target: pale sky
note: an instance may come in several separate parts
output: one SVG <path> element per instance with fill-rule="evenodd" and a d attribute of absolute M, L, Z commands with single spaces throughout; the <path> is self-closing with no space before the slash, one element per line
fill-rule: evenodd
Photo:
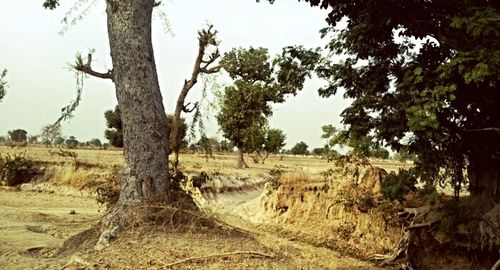
<path fill-rule="evenodd" d="M 6 135 L 9 130 L 23 128 L 30 134 L 37 134 L 43 126 L 56 120 L 62 107 L 66 106 L 76 95 L 74 75 L 68 68 L 68 64 L 72 63 L 77 52 L 87 53 L 89 49 L 95 49 L 93 68 L 104 71 L 111 67 L 107 34 L 104 1 L 99 0 L 82 19 L 62 36 L 57 33 L 64 28 L 60 21 L 76 1 L 61 1 L 62 5 L 54 11 L 42 9 L 42 0 L 21 1 L 4 1 L 0 10 L 0 69 L 8 68 L 7 82 L 9 86 L 5 97 L 0 104 L 0 135 Z M 174 35 L 166 33 L 160 18 L 156 16 L 153 23 L 153 42 L 163 101 L 168 114 L 174 110 L 175 101 L 184 81 L 190 74 L 197 51 L 197 31 L 210 22 L 219 31 L 220 49 L 223 53 L 235 47 L 267 47 L 272 56 L 280 52 L 283 47 L 290 45 L 303 45 L 307 47 L 323 46 L 325 42 L 321 40 L 318 31 L 325 26 L 326 11 L 311 7 L 303 2 L 283 0 L 271 5 L 264 1 L 257 3 L 253 0 L 174 0 L 165 2 L 162 10 L 166 13 Z M 296 96 L 289 96 L 284 104 L 274 105 L 274 113 L 270 120 L 270 127 L 283 129 L 287 136 L 287 149 L 302 140 L 312 148 L 325 145 L 320 138 L 322 126 L 326 124 L 340 125 L 340 113 L 349 103 L 339 95 L 327 99 L 318 97 L 317 89 L 324 83 L 317 79 L 306 81 L 305 88 Z M 65 136 L 73 135 L 82 142 L 97 137 L 104 141 L 105 120 L 103 113 L 116 105 L 114 86 L 110 81 L 89 77 L 85 82 L 81 103 L 71 120 L 63 124 L 63 132 Z M 213 115 L 207 125 L 207 135 L 222 138 Z M 202 85 L 194 87 L 188 96 L 188 101 L 198 101 Z M 190 123 L 189 115 L 184 115 Z M 85 3 L 93 0 L 80 0 Z"/>

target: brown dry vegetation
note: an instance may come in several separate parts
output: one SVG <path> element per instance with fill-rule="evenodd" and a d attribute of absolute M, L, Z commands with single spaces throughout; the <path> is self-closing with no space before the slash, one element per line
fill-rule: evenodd
<path fill-rule="evenodd" d="M 236 156 L 231 154 L 216 154 L 208 160 L 202 155 L 184 154 L 180 157 L 181 169 L 191 175 L 206 171 L 211 178 L 201 190 L 190 190 L 201 199 L 205 199 L 233 209 L 234 213 L 225 212 L 222 208 L 205 208 L 213 212 L 207 220 L 228 222 L 232 225 L 216 226 L 205 226 L 189 221 L 190 229 L 180 229 L 172 220 L 181 216 L 179 212 L 174 211 L 164 215 L 169 222 L 150 224 L 142 218 L 137 220 L 145 223 L 135 227 L 118 239 L 112 247 L 98 252 L 91 249 L 78 248 L 76 253 L 67 252 L 64 256 L 51 257 L 69 234 L 62 234 L 50 244 L 42 242 L 22 246 L 11 244 L 4 245 L 4 259 L 0 259 L 0 265 L 7 265 L 9 270 L 17 264 L 32 267 L 62 269 L 156 269 L 186 258 L 194 258 L 176 265 L 175 269 L 256 269 L 377 269 L 373 265 L 345 255 L 357 251 L 364 253 L 357 258 L 364 258 L 373 252 L 385 252 L 395 246 L 399 232 L 381 229 L 383 223 L 382 216 L 374 212 L 361 213 L 329 206 L 339 188 L 329 182 L 329 189 L 325 191 L 325 182 L 322 172 L 331 169 L 333 165 L 318 157 L 303 157 L 285 156 L 282 161 L 278 156 L 270 156 L 265 164 L 250 164 L 252 168 L 245 170 L 234 169 Z M 67 216 L 70 207 L 79 205 L 69 200 L 94 200 L 96 188 L 110 184 L 117 185 L 122 161 L 120 150 L 94 150 L 84 149 L 70 150 L 77 153 L 77 160 L 49 154 L 50 148 L 41 147 L 11 148 L 0 146 L 0 153 L 16 153 L 24 151 L 36 162 L 46 167 L 45 174 L 21 188 L 19 200 L 13 200 L 13 191 L 0 191 L 0 197 L 13 202 L 10 208 L 20 210 L 15 220 L 27 219 L 31 226 L 43 226 L 53 228 L 57 231 L 65 231 L 65 225 L 74 216 Z M 245 201 L 237 201 L 238 194 L 254 194 L 257 200 L 270 170 L 277 168 L 287 173 L 282 179 L 288 198 L 275 199 L 278 203 L 284 202 L 295 207 L 301 199 L 305 202 L 300 208 L 291 208 L 283 215 L 268 212 L 260 224 L 249 223 L 248 219 L 238 220 L 241 210 L 236 208 Z M 74 231 L 82 231 L 97 222 L 97 215 L 105 210 L 96 204 L 88 214 L 81 212 L 78 216 L 86 221 L 73 227 Z M 60 213 L 60 218 L 50 216 L 43 224 L 26 217 L 45 211 L 44 208 Z M 17 239 L 29 243 L 30 232 L 26 228 L 16 231 Z M 383 162 L 387 170 L 396 170 L 402 164 L 391 162 Z M 31 209 L 26 213 L 25 196 L 33 197 Z M 45 197 L 37 197 L 38 191 L 50 191 Z M 342 182 L 343 176 L 335 175 L 336 183 Z M 280 207 L 266 205 L 266 209 L 275 209 Z M 261 209 L 257 203 L 251 211 Z M 39 204 L 38 199 L 46 200 L 46 204 Z M 371 240 L 378 243 L 368 248 Z M 16 260 L 10 259 L 17 251 Z M 344 246 L 350 248 L 339 253 Z M 368 218 L 375 215 L 374 221 Z M 268 257 L 256 254 L 273 255 Z M 350 236 L 351 242 L 345 240 Z M 356 223 L 356 228 L 351 228 Z"/>

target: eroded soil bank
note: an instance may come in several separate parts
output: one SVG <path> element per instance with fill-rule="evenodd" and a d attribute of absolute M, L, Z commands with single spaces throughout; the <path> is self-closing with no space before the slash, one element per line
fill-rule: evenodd
<path fill-rule="evenodd" d="M 206 208 L 211 210 L 214 217 L 226 222 L 239 233 L 235 233 L 209 229 L 198 229 L 194 231 L 177 231 L 169 226 L 129 232 L 118 239 L 113 246 L 102 251 L 84 250 L 63 257 L 53 256 L 65 240 L 97 223 L 102 210 L 96 202 L 95 198 L 82 196 L 65 191 L 37 192 L 22 190 L 0 189 L 0 231 L 0 269 L 191 269 L 378 269 L 369 263 L 346 256 L 336 251 L 311 245 L 294 239 L 284 238 L 277 234 L 265 230 L 255 222 L 264 217 L 261 210 L 260 199 L 262 188 L 260 183 L 247 185 L 242 189 L 223 189 L 223 193 L 206 194 Z M 272 256 L 268 257 L 249 254 L 236 254 L 241 251 L 258 253 Z M 193 257 L 200 258 L 178 264 L 173 267 L 166 266 Z M 219 256 L 226 253 L 233 255 Z"/>

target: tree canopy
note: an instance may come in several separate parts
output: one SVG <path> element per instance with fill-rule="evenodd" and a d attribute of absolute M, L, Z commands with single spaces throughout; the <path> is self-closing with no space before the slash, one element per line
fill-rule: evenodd
<path fill-rule="evenodd" d="M 106 111 L 104 115 L 106 119 L 107 128 L 105 131 L 105 137 L 110 143 L 112 145 L 116 147 L 123 147 L 123 125 L 120 114 L 120 110 L 117 104 L 114 110 L 110 110 Z"/>
<path fill-rule="evenodd" d="M 500 197 L 500 142 L 500 114 L 497 106 L 500 102 L 500 94 L 497 86 L 500 76 L 500 13 L 493 1 L 442 0 L 438 1 L 360 1 L 306 0 L 313 6 L 330 9 L 326 21 L 330 26 L 322 30 L 322 36 L 330 40 L 327 47 L 332 53 L 345 55 L 345 60 L 324 62 L 317 70 L 320 77 L 328 80 L 329 84 L 319 90 L 320 95 L 327 97 L 337 93 L 340 88 L 345 90 L 345 97 L 353 99 L 352 104 L 342 112 L 343 122 L 348 128 L 349 136 L 360 137 L 370 134 L 396 151 L 408 143 L 410 152 L 417 154 L 416 171 L 422 180 L 440 179 L 442 167 L 458 189 L 468 179 L 471 193 L 498 201 Z M 344 29 L 334 27 L 343 19 L 348 23 Z M 463 176 L 463 169 L 467 169 L 467 179 Z"/>
<path fill-rule="evenodd" d="M 305 79 L 310 77 L 313 69 L 320 56 L 316 51 L 297 49 L 285 48 L 282 54 L 271 60 L 266 48 L 233 49 L 224 55 L 220 63 L 235 84 L 226 87 L 219 98 L 220 108 L 217 120 L 224 135 L 229 140 L 242 152 L 249 152 L 259 150 L 266 139 L 267 119 L 272 113 L 271 103 L 284 103 L 286 94 L 295 94 L 302 89 Z"/>
<path fill-rule="evenodd" d="M 307 155 L 309 154 L 308 147 L 309 147 L 305 142 L 301 141 L 302 142 L 299 142 L 290 149 L 290 153 L 294 155 Z"/>
<path fill-rule="evenodd" d="M 20 142 L 26 142 L 27 140 L 27 131 L 23 129 L 16 129 L 14 130 L 8 131 L 8 134 L 11 141 Z"/>

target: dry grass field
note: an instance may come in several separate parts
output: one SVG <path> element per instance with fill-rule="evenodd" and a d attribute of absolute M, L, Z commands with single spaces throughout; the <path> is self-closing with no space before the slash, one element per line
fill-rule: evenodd
<path fill-rule="evenodd" d="M 59 149 L 34 146 L 15 148 L 0 146 L 0 155 L 14 155 L 22 153 L 34 161 L 46 167 L 44 175 L 19 190 L 14 189 L 0 190 L 1 211 L 5 214 L 0 225 L 3 235 L 0 239 L 0 265 L 5 269 L 25 269 L 29 268 L 54 269 L 167 269 L 166 265 L 192 257 L 203 257 L 182 263 L 172 269 L 379 269 L 370 263 L 348 256 L 314 239 L 290 237 L 289 233 L 294 231 L 290 224 L 282 221 L 285 216 L 274 219 L 273 215 L 266 214 L 261 201 L 264 181 L 269 178 L 271 170 L 278 169 L 284 172 L 281 184 L 289 186 L 327 183 L 322 174 L 335 166 L 320 157 L 284 156 L 271 156 L 262 164 L 252 162 L 252 157 L 246 156 L 249 169 L 235 169 L 236 154 L 215 153 L 211 158 L 201 154 L 183 153 L 180 157 L 181 170 L 190 174 L 206 171 L 211 178 L 199 198 L 204 200 L 204 208 L 214 218 L 243 233 L 229 233 L 224 229 L 176 231 L 170 225 L 159 231 L 157 227 L 131 232 L 117 241 L 115 245 L 105 251 L 81 250 L 68 257 L 54 257 L 55 252 L 70 235 L 93 226 L 105 209 L 96 204 L 94 196 L 96 187 L 115 181 L 123 162 L 122 151 L 118 149 L 104 150 L 87 149 L 63 150 L 76 153 L 76 159 L 55 154 Z M 390 161 L 372 161 L 373 165 L 392 171 L 411 165 Z M 314 234 L 315 228 L 309 224 L 313 215 L 306 214 L 300 226 L 304 226 L 303 232 Z M 272 255 L 272 257 L 240 253 L 240 250 Z M 295 219 L 301 217 L 300 211 L 289 212 Z M 336 182 L 348 181 L 340 175 L 336 175 Z M 315 208 L 323 208 L 328 205 L 325 200 Z M 296 201 L 298 194 L 292 194 L 289 200 Z M 132 249 L 137 251 L 133 257 L 128 251 Z M 320 227 L 327 230 L 329 225 L 325 223 Z M 314 222 L 319 222 L 321 218 L 315 217 Z M 211 253 L 216 256 L 203 258 Z M 75 209 L 76 215 L 68 214 Z M 315 198 L 316 194 L 310 194 L 311 198 Z M 358 218 L 349 216 L 353 221 Z M 383 246 L 391 246 L 392 242 Z"/>

